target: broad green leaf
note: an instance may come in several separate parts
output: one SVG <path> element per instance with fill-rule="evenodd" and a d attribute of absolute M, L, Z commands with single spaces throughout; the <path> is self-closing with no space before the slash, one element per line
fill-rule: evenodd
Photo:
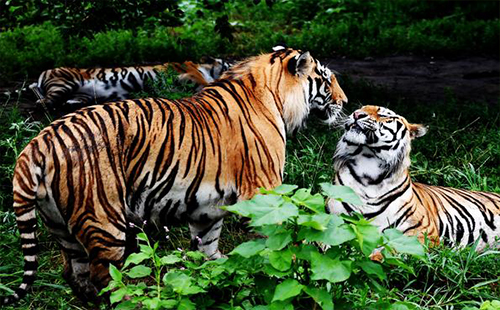
<path fill-rule="evenodd" d="M 286 195 L 291 194 L 294 190 L 298 188 L 298 186 L 296 185 L 282 184 L 273 189 L 272 192 L 273 192 L 280 195 Z"/>
<path fill-rule="evenodd" d="M 188 286 L 182 290 L 181 295 L 192 295 L 204 292 L 206 292 L 205 290 L 198 286 L 194 285 L 189 285 L 191 286 Z"/>
<path fill-rule="evenodd" d="M 200 260 L 205 258 L 205 255 L 202 253 L 198 251 L 187 251 L 186 254 L 186 256 L 194 260 Z"/>
<path fill-rule="evenodd" d="M 379 264 L 369 260 L 362 260 L 364 261 L 359 261 L 355 263 L 360 266 L 364 272 L 365 271 L 368 274 L 372 275 L 376 275 L 380 280 L 385 280 L 386 278 L 386 274 L 383 269 L 382 265 Z"/>
<path fill-rule="evenodd" d="M 131 278 L 139 278 L 148 276 L 151 274 L 152 270 L 150 267 L 147 267 L 142 265 L 138 265 L 130 269 L 127 273 L 127 275 Z"/>
<path fill-rule="evenodd" d="M 121 273 L 114 265 L 110 264 L 109 268 L 109 272 L 112 279 L 117 282 L 121 282 L 122 280 L 122 275 Z"/>
<path fill-rule="evenodd" d="M 269 264 L 265 264 L 264 267 L 264 271 L 266 274 L 274 277 L 283 278 L 291 274 L 292 270 L 291 269 L 286 271 L 280 271 L 276 269 L 271 265 Z"/>
<path fill-rule="evenodd" d="M 115 307 L 114 306 L 114 310 L 127 310 L 136 308 L 136 306 L 131 300 L 127 300 L 120 303 Z"/>
<path fill-rule="evenodd" d="M 110 296 L 110 301 L 112 304 L 117 302 L 121 301 L 127 292 L 127 288 L 125 287 L 123 287 L 117 290 L 112 292 Z"/>
<path fill-rule="evenodd" d="M 346 224 L 342 224 L 343 220 L 339 217 L 335 215 L 329 215 L 331 219 L 327 226 L 327 229 L 323 231 L 319 231 L 306 227 L 300 229 L 298 237 L 300 240 L 304 239 L 313 242 L 320 242 L 332 246 L 336 246 L 356 238 L 356 235 L 350 226 Z"/>
<path fill-rule="evenodd" d="M 483 302 L 480 307 L 480 310 L 500 310 L 500 300 L 493 300 L 489 301 L 489 300 Z"/>
<path fill-rule="evenodd" d="M 285 250 L 281 251 L 274 251 L 269 254 L 269 260 L 271 265 L 276 269 L 280 271 L 285 271 L 289 269 L 290 269 L 292 260 L 292 253 L 289 248 Z"/>
<path fill-rule="evenodd" d="M 399 301 L 391 305 L 388 309 L 389 310 L 407 310 L 416 309 L 416 306 L 410 303 L 408 303 Z"/>
<path fill-rule="evenodd" d="M 145 254 L 150 257 L 153 257 L 154 253 L 154 252 L 153 248 L 148 245 L 144 244 L 139 244 L 140 252 Z"/>
<path fill-rule="evenodd" d="M 356 235 L 357 241 L 360 247 L 362 252 L 368 257 L 373 251 L 376 248 L 382 244 L 382 236 L 379 231 L 378 227 L 377 227 L 369 223 L 365 225 L 359 224 L 350 224 L 351 227 Z"/>
<path fill-rule="evenodd" d="M 191 284 L 192 278 L 187 275 L 182 273 L 178 271 L 171 271 L 166 274 L 165 274 L 163 278 L 163 282 L 164 284 L 172 286 L 173 290 L 177 293 L 182 294 Z"/>
<path fill-rule="evenodd" d="M 178 303 L 178 301 L 173 299 L 167 299 L 165 300 L 161 300 L 160 303 L 161 306 L 167 309 L 173 309 Z"/>
<path fill-rule="evenodd" d="M 142 305 L 146 307 L 148 309 L 157 309 L 159 308 L 160 300 L 157 296 L 156 298 L 148 298 L 142 301 Z"/>
<path fill-rule="evenodd" d="M 242 243 L 230 252 L 229 255 L 239 254 L 241 256 L 248 258 L 255 255 L 259 253 L 265 248 L 265 244 L 266 240 L 260 239 L 256 240 L 254 240 Z"/>
<path fill-rule="evenodd" d="M 291 279 L 287 279 L 277 286 L 274 294 L 272 302 L 279 301 L 283 301 L 292 297 L 299 295 L 302 290 L 303 286 L 297 280 Z"/>
<path fill-rule="evenodd" d="M 298 189 L 295 193 L 291 198 L 295 203 L 305 207 L 317 213 L 324 213 L 325 209 L 325 202 L 323 196 L 320 194 L 311 195 L 310 189 Z"/>
<path fill-rule="evenodd" d="M 294 310 L 294 307 L 290 300 L 286 300 L 284 301 L 275 301 L 270 304 L 270 310 Z"/>
<path fill-rule="evenodd" d="M 362 205 L 362 201 L 359 197 L 350 187 L 337 185 L 333 185 L 329 183 L 321 183 L 320 185 L 322 189 L 324 194 L 330 198 L 333 199 L 355 205 L 360 206 Z"/>
<path fill-rule="evenodd" d="M 422 257 L 425 255 L 425 251 L 422 245 L 416 237 L 410 237 L 405 235 L 397 229 L 388 229 L 384 231 L 384 236 L 388 239 L 387 244 L 398 252 L 401 253 Z"/>
<path fill-rule="evenodd" d="M 278 227 L 281 229 L 276 230 L 275 233 L 270 235 L 266 241 L 266 245 L 269 249 L 274 250 L 279 250 L 283 249 L 286 245 L 292 241 L 292 231 L 283 229 L 284 228 Z"/>
<path fill-rule="evenodd" d="M 248 200 L 244 200 L 246 201 L 241 201 L 233 205 L 227 206 L 222 206 L 221 208 L 226 210 L 228 211 L 244 217 L 250 217 L 250 213 L 252 209 L 252 207 L 251 207 L 254 203 Z"/>
<path fill-rule="evenodd" d="M 298 215 L 299 214 L 297 206 L 288 202 L 282 204 L 277 206 L 271 206 L 263 207 L 266 211 L 257 216 L 257 214 L 253 219 L 249 226 L 257 226 L 277 224 L 279 225 L 283 222 L 287 221 L 290 218 Z"/>
<path fill-rule="evenodd" d="M 165 256 L 160 259 L 162 265 L 169 265 L 177 263 L 181 261 L 182 261 L 182 259 L 175 255 L 172 254 Z"/>
<path fill-rule="evenodd" d="M 317 253 L 311 253 L 312 260 L 311 263 L 312 276 L 311 279 L 316 280 L 327 280 L 333 283 L 341 282 L 346 280 L 350 277 L 351 271 L 351 265 L 352 261 L 346 261 L 348 260 L 341 261 L 338 259 L 334 260 L 324 255 Z"/>
<path fill-rule="evenodd" d="M 129 255 L 124 264 L 123 268 L 125 268 L 131 264 L 137 265 L 139 264 L 146 259 L 150 258 L 150 256 L 145 253 L 141 252 L 137 253 L 133 253 Z"/>
<path fill-rule="evenodd" d="M 309 244 L 301 244 L 297 247 L 292 247 L 293 252 L 299 260 L 300 259 L 310 261 L 311 261 L 311 253 L 318 253 L 319 255 L 318 249 L 317 247 Z"/>
<path fill-rule="evenodd" d="M 263 216 L 279 206 L 284 203 L 284 199 L 281 196 L 269 194 L 270 195 L 256 195 L 250 200 L 241 201 L 231 206 L 221 207 L 229 211 L 245 217 L 249 217 L 253 219 L 257 217 L 258 218 Z"/>
<path fill-rule="evenodd" d="M 177 309 L 180 310 L 196 310 L 196 304 L 195 304 L 187 298 L 183 298 L 180 302 Z"/>
<path fill-rule="evenodd" d="M 324 289 L 311 287 L 305 287 L 304 290 L 309 296 L 313 298 L 316 303 L 320 305 L 323 310 L 332 310 L 334 309 L 334 305 L 332 300 L 332 296 L 329 292 Z"/>
<path fill-rule="evenodd" d="M 322 231 L 326 229 L 331 219 L 331 215 L 330 214 L 320 213 L 321 214 L 307 215 L 299 215 L 298 220 L 298 225 L 314 228 L 314 229 Z"/>
<path fill-rule="evenodd" d="M 137 239 L 148 242 L 149 239 L 148 239 L 147 235 L 143 232 L 137 234 Z"/>
<path fill-rule="evenodd" d="M 252 307 L 251 310 L 268 310 L 271 309 L 267 306 L 263 305 L 257 305 L 259 306 Z"/>

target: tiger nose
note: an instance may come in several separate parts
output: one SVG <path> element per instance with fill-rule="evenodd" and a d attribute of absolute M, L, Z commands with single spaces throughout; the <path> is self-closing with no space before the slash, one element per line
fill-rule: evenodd
<path fill-rule="evenodd" d="M 336 101 L 336 104 L 342 106 L 348 103 L 348 101 L 347 97 L 340 97 L 342 98 L 338 98 Z"/>
<path fill-rule="evenodd" d="M 357 120 L 367 115 L 367 114 L 361 111 L 355 111 L 353 114 L 354 119 Z"/>

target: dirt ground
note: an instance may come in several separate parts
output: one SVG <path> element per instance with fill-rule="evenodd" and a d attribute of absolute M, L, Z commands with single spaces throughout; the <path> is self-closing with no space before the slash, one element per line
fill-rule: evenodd
<path fill-rule="evenodd" d="M 444 59 L 427 57 L 405 56 L 394 56 L 379 58 L 367 58 L 363 60 L 335 59 L 329 60 L 329 67 L 343 74 L 348 74 L 353 80 L 364 79 L 369 82 L 395 92 L 404 98 L 410 98 L 429 102 L 442 100 L 450 91 L 460 100 L 479 100 L 498 105 L 500 96 L 500 63 L 499 58 L 476 57 L 451 59 Z"/>
<path fill-rule="evenodd" d="M 378 58 L 367 58 L 363 60 L 357 60 L 344 58 L 323 60 L 329 67 L 341 73 L 346 74 L 356 81 L 362 79 L 396 93 L 403 98 L 409 98 L 426 102 L 440 101 L 451 91 L 460 100 L 479 100 L 498 105 L 500 96 L 500 59 L 491 57 L 475 57 L 451 59 L 444 59 L 428 57 L 406 56 L 393 56 Z M 33 115 L 36 120 L 42 111 L 33 114 L 35 98 L 28 89 L 19 100 L 19 107 L 23 112 Z M 22 88 L 23 82 L 15 82 L 6 87 L 0 88 L 1 103 L 6 104 L 6 93 L 10 92 L 11 98 L 7 104 L 17 103 L 17 95 L 13 90 Z M 35 80 L 24 82 L 26 87 Z"/>

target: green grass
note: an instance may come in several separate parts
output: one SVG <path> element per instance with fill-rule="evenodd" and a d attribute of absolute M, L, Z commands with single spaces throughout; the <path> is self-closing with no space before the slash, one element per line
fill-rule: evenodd
<path fill-rule="evenodd" d="M 196 60 L 205 55 L 218 56 L 246 56 L 270 51 L 273 46 L 282 42 L 292 47 L 311 51 L 315 57 L 347 56 L 352 57 L 403 54 L 432 55 L 498 55 L 500 42 L 499 4 L 495 1 L 427 1 L 413 0 L 385 1 L 343 0 L 339 1 L 323 0 L 313 2 L 304 0 L 274 1 L 271 7 L 263 1 L 256 5 L 253 1 L 231 0 L 217 8 L 208 7 L 201 1 L 184 1 L 180 7 L 185 13 L 180 23 L 163 23 L 156 10 L 131 12 L 125 11 L 119 0 L 112 3 L 123 17 L 92 25 L 86 24 L 97 16 L 91 12 L 97 8 L 91 4 L 87 9 L 78 4 L 68 8 L 74 10 L 71 21 L 61 9 L 46 5 L 38 6 L 32 1 L 17 4 L 20 8 L 0 16 L 0 22 L 5 19 L 6 28 L 0 31 L 0 84 L 13 79 L 35 78 L 44 70 L 58 66 L 113 66 L 152 62 L 178 61 L 187 59 Z M 134 13 L 143 14 L 132 21 Z M 227 23 L 219 22 L 227 18 Z M 10 1 L 13 7 L 16 1 Z"/>
<path fill-rule="evenodd" d="M 376 87 L 364 81 L 355 82 L 344 76 L 342 85 L 351 102 L 346 108 L 351 111 L 359 107 L 361 102 L 387 106 L 411 121 L 423 123 L 429 126 L 429 133 L 415 142 L 412 157 L 412 174 L 416 180 L 431 184 L 500 192 L 500 104 L 458 101 L 451 95 L 442 102 L 435 102 L 425 105 L 403 100 L 384 89 Z M 440 246 L 429 250 L 426 260 L 422 261 L 410 259 L 406 262 L 414 269 L 414 275 L 394 266 L 382 291 L 375 292 L 366 287 L 353 289 L 344 298 L 357 308 L 379 308 L 386 304 L 402 301 L 409 307 L 437 309 L 461 309 L 467 306 L 478 306 L 485 300 L 499 299 L 500 293 L 500 266 L 499 253 L 488 252 L 477 254 L 469 248 L 453 249 Z M 15 157 L 42 126 L 24 118 L 15 107 L 20 98 L 4 99 L 0 114 L 2 121 L 0 125 L 0 230 L 0 258 L 0 295 L 6 294 L 5 287 L 13 289 L 19 284 L 22 269 L 22 262 L 18 235 L 12 210 L 11 186 L 10 181 Z M 313 188 L 316 192 L 319 183 L 331 180 L 333 174 L 332 157 L 340 132 L 321 124 L 318 120 L 311 118 L 307 127 L 290 139 L 287 148 L 287 162 L 285 172 L 285 182 Z M 88 309 L 72 293 L 61 277 L 62 259 L 55 243 L 45 230 L 41 229 L 40 273 L 30 295 L 15 306 L 7 309 Z M 238 219 L 230 218 L 222 234 L 221 247 L 226 254 L 236 245 L 249 238 L 249 234 L 242 229 Z M 188 248 L 189 234 L 186 227 L 173 228 L 169 242 L 159 237 L 162 249 Z"/>

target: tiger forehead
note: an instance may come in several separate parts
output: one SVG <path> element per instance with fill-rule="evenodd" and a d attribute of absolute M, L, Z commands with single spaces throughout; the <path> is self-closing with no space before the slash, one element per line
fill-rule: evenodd
<path fill-rule="evenodd" d="M 275 52 L 271 54 L 270 61 L 271 65 L 272 64 L 275 62 L 276 58 L 278 58 L 282 61 L 286 58 L 291 55 L 296 58 L 300 56 L 303 53 L 299 50 L 296 50 L 288 48 L 287 49 L 283 49 L 276 51 Z"/>
<path fill-rule="evenodd" d="M 327 67 L 322 65 L 319 61 L 320 60 L 316 60 L 316 67 L 315 69 L 317 74 L 329 80 L 331 79 L 333 74 L 331 70 Z"/>
<path fill-rule="evenodd" d="M 365 106 L 360 109 L 368 115 L 374 118 L 378 118 L 378 112 L 380 111 L 380 107 L 376 106 Z"/>
<path fill-rule="evenodd" d="M 404 118 L 398 115 L 394 112 L 386 108 L 381 107 L 377 106 L 372 106 L 368 105 L 370 106 L 365 106 L 360 109 L 362 111 L 367 114 L 371 118 L 376 120 L 377 121 L 387 121 L 389 117 L 389 119 L 395 119 L 395 118 L 404 120 Z"/>

